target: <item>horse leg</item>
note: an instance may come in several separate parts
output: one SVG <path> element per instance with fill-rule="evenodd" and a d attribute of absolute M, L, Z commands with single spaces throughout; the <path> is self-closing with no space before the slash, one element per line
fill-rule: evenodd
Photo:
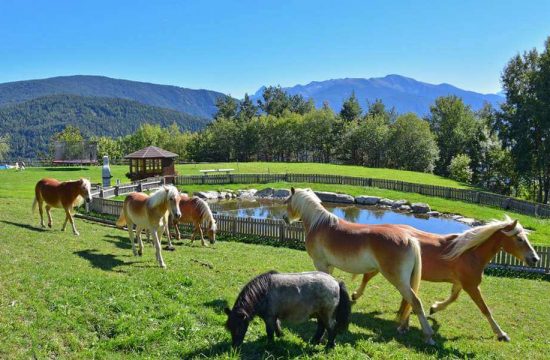
<path fill-rule="evenodd" d="M 164 262 L 163 258 L 162 258 L 160 241 L 158 233 L 158 227 L 157 229 L 156 227 L 152 229 L 153 240 L 156 251 L 156 257 L 160 267 L 165 268 L 166 268 L 166 264 Z"/>
<path fill-rule="evenodd" d="M 168 245 L 167 245 L 166 249 L 171 251 L 175 250 L 175 248 L 172 243 L 171 241 L 171 237 L 169 227 L 169 223 L 170 222 L 166 221 L 164 227 L 167 237 L 168 241 Z"/>
<path fill-rule="evenodd" d="M 52 228 L 53 224 L 51 213 L 51 206 L 47 205 L 45 206 L 46 210 L 46 213 L 48 217 L 48 227 L 51 228 Z M 41 218 L 42 216 L 42 209 L 40 206 Z"/>
<path fill-rule="evenodd" d="M 459 283 L 454 283 L 451 290 L 451 293 L 448 299 L 445 300 L 440 302 L 436 302 L 431 306 L 430 311 L 430 315 L 442 310 L 446 309 L 448 305 L 449 305 L 457 299 L 461 290 L 462 290 L 462 285 Z"/>
<path fill-rule="evenodd" d="M 175 227 L 176 238 L 177 240 L 181 240 L 181 235 L 179 229 L 179 225 L 177 220 L 174 220 L 173 223 L 174 229 Z"/>
<path fill-rule="evenodd" d="M 490 310 L 487 306 L 483 298 L 478 286 L 470 286 L 463 288 L 469 295 L 476 304 L 480 310 L 486 317 L 489 322 L 494 333 L 496 334 L 499 341 L 504 341 L 509 342 L 510 338 L 499 326 L 494 319 Z"/>
<path fill-rule="evenodd" d="M 202 247 L 203 246 L 208 246 L 208 244 L 206 244 L 203 233 L 202 227 L 199 223 L 198 225 L 198 229 L 200 234 L 201 240 Z"/>
<path fill-rule="evenodd" d="M 193 223 L 193 232 L 191 236 L 190 243 L 193 244 L 195 237 L 196 234 L 198 229 L 198 225 L 197 223 Z"/>
<path fill-rule="evenodd" d="M 274 317 L 269 316 L 262 319 L 264 320 L 266 329 L 267 337 L 268 342 L 273 342 L 274 338 L 274 334 L 276 330 L 277 324 L 276 326 L 277 319 Z"/>
<path fill-rule="evenodd" d="M 322 338 L 325 333 L 325 327 L 322 320 L 319 317 L 317 320 L 317 328 L 315 333 L 313 337 L 310 342 L 315 345 L 317 345 L 320 343 Z"/>
<path fill-rule="evenodd" d="M 143 254 L 143 249 L 142 234 L 143 228 L 138 226 L 136 226 L 136 234 L 135 236 L 138 243 L 139 248 L 137 252 L 137 255 L 142 256 Z"/>
<path fill-rule="evenodd" d="M 133 255 L 136 256 L 138 256 L 138 252 L 137 252 L 134 240 L 133 223 L 127 220 L 127 228 L 129 236 L 130 241 L 132 246 Z M 136 229 L 136 237 L 137 235 L 137 230 L 139 229 Z"/>
<path fill-rule="evenodd" d="M 37 200 L 38 208 L 39 208 L 40 222 L 42 228 L 44 228 L 46 227 L 44 223 L 43 214 L 42 202 Z"/>
<path fill-rule="evenodd" d="M 75 225 L 74 219 L 71 213 L 70 214 L 70 209 L 65 209 L 66 213 L 66 216 L 65 225 L 67 220 L 70 222 L 73 230 L 73 234 L 77 236 L 79 235 L 79 233 L 76 228 Z"/>
<path fill-rule="evenodd" d="M 373 278 L 374 276 L 378 274 L 378 271 L 374 271 L 369 273 L 365 273 L 363 276 L 362 282 L 358 289 L 352 294 L 352 300 L 355 301 L 360 298 L 363 294 L 366 286 L 369 280 Z"/>
<path fill-rule="evenodd" d="M 276 319 L 275 326 L 275 335 L 278 337 L 282 337 L 283 335 L 283 333 L 281 327 L 281 323 L 279 319 Z"/>

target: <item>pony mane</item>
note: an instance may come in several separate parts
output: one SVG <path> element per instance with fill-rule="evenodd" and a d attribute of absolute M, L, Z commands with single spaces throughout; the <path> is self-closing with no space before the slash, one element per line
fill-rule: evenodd
<path fill-rule="evenodd" d="M 271 271 L 258 275 L 245 285 L 239 294 L 232 310 L 244 315 L 248 320 L 255 316 L 258 307 L 266 296 L 271 286 L 272 275 L 279 273 L 273 269 Z"/>
<path fill-rule="evenodd" d="M 322 202 L 316 194 L 310 189 L 296 189 L 291 198 L 291 206 L 301 215 L 302 219 L 307 221 L 310 225 L 311 230 L 315 229 L 319 226 L 324 224 L 331 225 L 335 225 L 338 221 L 338 217 L 327 210 L 323 207 Z"/>
<path fill-rule="evenodd" d="M 505 215 L 505 221 L 497 220 L 493 220 L 487 224 L 476 227 L 465 231 L 457 236 L 455 239 L 451 240 L 450 250 L 443 256 L 444 259 L 449 260 L 455 259 L 466 251 L 480 245 L 490 238 L 494 233 L 505 228 L 513 223 L 513 221 L 509 216 Z M 527 232 L 518 221 L 518 223 L 513 230 L 505 232 L 505 235 L 510 236 L 518 234 L 522 232 Z"/>
<path fill-rule="evenodd" d="M 155 208 L 162 204 L 164 202 L 165 202 L 168 197 L 172 195 L 175 196 L 179 196 L 179 192 L 178 191 L 174 186 L 170 185 L 164 185 L 166 186 L 162 186 L 152 194 L 150 196 L 148 200 L 148 206 L 151 208 Z"/>
<path fill-rule="evenodd" d="M 84 178 L 80 178 L 79 180 L 70 180 L 65 182 L 68 183 L 76 183 L 81 180 L 83 186 L 90 192 L 91 190 L 91 183 L 88 179 Z M 84 204 L 85 199 L 80 195 L 78 195 L 73 202 L 72 206 L 75 207 L 79 207 Z"/>
<path fill-rule="evenodd" d="M 198 197 L 194 196 L 193 200 L 200 215 L 202 221 L 207 221 L 210 226 L 210 230 L 215 231 L 217 230 L 217 225 L 212 212 L 206 201 Z"/>

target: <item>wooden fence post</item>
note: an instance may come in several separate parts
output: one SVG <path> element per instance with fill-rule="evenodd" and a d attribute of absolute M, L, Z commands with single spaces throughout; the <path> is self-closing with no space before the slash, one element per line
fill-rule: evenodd
<path fill-rule="evenodd" d="M 283 223 L 282 222 L 279 226 L 279 238 L 280 242 L 284 242 L 285 240 L 285 224 Z"/>
<path fill-rule="evenodd" d="M 237 235 L 237 217 L 235 217 L 234 219 L 233 217 L 232 228 L 232 235 L 235 236 Z"/>

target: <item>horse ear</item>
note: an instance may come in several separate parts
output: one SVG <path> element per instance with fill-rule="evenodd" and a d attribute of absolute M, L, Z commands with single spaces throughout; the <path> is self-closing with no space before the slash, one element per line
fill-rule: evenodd
<path fill-rule="evenodd" d="M 291 187 L 291 194 L 294 195 L 295 193 L 295 188 L 293 187 Z"/>
<path fill-rule="evenodd" d="M 517 219 L 515 220 L 510 224 L 506 226 L 503 230 L 506 231 L 511 231 L 515 229 L 517 225 L 518 221 Z"/>
<path fill-rule="evenodd" d="M 224 311 L 227 315 L 230 315 L 231 311 L 228 307 L 226 307 L 225 306 Z"/>

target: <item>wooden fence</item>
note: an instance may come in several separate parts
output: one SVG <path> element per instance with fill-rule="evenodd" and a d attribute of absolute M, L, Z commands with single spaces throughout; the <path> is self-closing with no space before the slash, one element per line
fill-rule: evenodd
<path fill-rule="evenodd" d="M 234 183 L 241 184 L 278 182 L 282 181 L 298 183 L 300 182 L 347 185 L 373 187 L 404 192 L 409 192 L 484 205 L 491 206 L 527 215 L 550 219 L 550 205 L 536 203 L 481 191 L 466 189 L 461 189 L 432 185 L 427 185 L 394 180 L 368 178 L 322 174 L 265 174 L 219 174 L 207 175 L 177 176 L 175 180 L 175 185 L 216 184 L 229 184 Z"/>
<path fill-rule="evenodd" d="M 224 234 L 235 236 L 240 235 L 249 235 L 259 239 L 266 239 L 277 242 L 283 246 L 299 246 L 303 248 L 304 239 L 305 239 L 303 226 L 299 223 L 287 224 L 282 220 L 236 217 L 218 214 L 214 214 L 218 227 L 218 232 Z M 514 257 L 506 253 L 502 252 L 498 253 L 492 260 L 490 264 L 491 265 L 521 270 L 525 270 L 550 273 L 550 247 L 544 246 L 534 246 L 541 259 L 535 267 L 528 267 Z M 119 216 L 122 209 L 122 202 L 120 201 L 98 198 L 93 198 L 91 203 L 89 209 L 95 212 L 115 216 Z M 189 230 L 190 226 L 182 226 Z"/>

